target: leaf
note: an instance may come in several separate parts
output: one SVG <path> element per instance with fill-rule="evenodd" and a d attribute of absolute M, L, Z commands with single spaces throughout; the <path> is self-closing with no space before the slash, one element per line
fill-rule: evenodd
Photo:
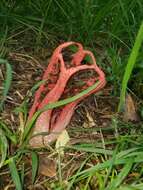
<path fill-rule="evenodd" d="M 2 122 L 0 120 L 0 128 L 5 132 L 5 136 L 10 140 L 12 141 L 12 144 L 13 142 L 16 146 L 17 142 L 17 138 L 15 134 Z"/>
<path fill-rule="evenodd" d="M 121 111 L 123 106 L 125 102 L 125 99 L 127 86 L 129 79 L 131 76 L 132 71 L 134 66 L 136 62 L 137 57 L 139 52 L 139 50 L 143 41 L 143 22 L 142 22 L 139 29 L 135 42 L 130 55 L 128 61 L 125 71 L 123 78 L 121 87 L 120 100 L 118 107 L 118 111 Z"/>
<path fill-rule="evenodd" d="M 0 64 L 5 64 L 6 66 L 6 76 L 5 81 L 3 86 L 2 99 L 0 102 L 0 110 L 4 109 L 3 108 L 3 105 L 7 95 L 10 88 L 11 83 L 12 79 L 12 70 L 11 65 L 7 62 L 9 61 L 0 58 Z"/>
<path fill-rule="evenodd" d="M 42 80 L 38 82 L 30 89 L 32 90 L 30 90 L 32 94 L 34 94 L 36 90 L 40 87 L 40 85 L 44 84 L 46 81 L 47 80 Z"/>
<path fill-rule="evenodd" d="M 0 130 L 0 149 L 1 155 L 0 168 L 3 166 L 4 162 L 6 159 L 7 154 L 8 144 L 6 136 L 5 136 L 3 131 L 2 130 L 1 128 Z"/>
<path fill-rule="evenodd" d="M 132 121 L 139 121 L 139 116 L 137 115 L 135 105 L 133 100 L 130 94 L 127 94 L 125 102 L 125 109 L 124 113 L 123 118 L 125 122 Z"/>
<path fill-rule="evenodd" d="M 16 190 L 22 190 L 23 189 L 22 186 L 20 178 L 17 170 L 15 162 L 13 158 L 11 158 L 9 162 L 9 167 L 12 179 L 16 187 Z"/>
<path fill-rule="evenodd" d="M 106 155 L 104 154 L 109 155 L 113 155 L 113 151 L 108 149 L 100 148 L 96 147 L 95 144 L 84 144 L 86 145 L 82 144 L 78 144 L 80 145 L 75 145 L 70 147 L 71 149 L 79 151 L 89 152 L 99 154 L 101 154 Z"/>
<path fill-rule="evenodd" d="M 69 142 L 70 139 L 67 131 L 65 130 L 63 130 L 61 134 L 59 136 L 56 142 L 56 146 L 55 144 L 56 149 L 60 155 L 64 155 L 64 149 L 65 145 Z"/>
<path fill-rule="evenodd" d="M 32 152 L 32 184 L 34 184 L 37 173 L 38 169 L 38 155 L 34 152 Z"/>
<path fill-rule="evenodd" d="M 96 126 L 96 124 L 93 118 L 87 110 L 86 111 L 86 116 L 87 120 L 88 121 L 84 122 L 83 127 L 86 128 L 93 128 L 91 127 Z"/>
<path fill-rule="evenodd" d="M 118 189 L 116 190 L 139 190 L 139 189 L 129 186 L 122 186 Z"/>
<path fill-rule="evenodd" d="M 20 176 L 22 186 L 24 186 L 24 179 L 25 171 L 24 162 L 21 167 Z"/>
<path fill-rule="evenodd" d="M 55 161 L 55 160 L 48 158 L 48 156 L 46 155 L 40 155 L 39 158 L 39 173 L 43 175 L 48 177 L 52 177 L 56 176 L 56 169 L 57 165 Z"/>

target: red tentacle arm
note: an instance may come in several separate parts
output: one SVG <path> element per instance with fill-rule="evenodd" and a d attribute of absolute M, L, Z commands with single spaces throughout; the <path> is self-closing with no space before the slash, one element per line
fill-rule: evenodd
<path fill-rule="evenodd" d="M 37 120 L 33 129 L 32 135 L 35 136 L 30 139 L 30 145 L 33 147 L 41 147 L 46 146 L 55 141 L 59 135 L 66 127 L 69 123 L 76 107 L 79 102 L 91 94 L 95 93 L 104 87 L 106 83 L 104 72 L 97 66 L 95 58 L 92 52 L 83 49 L 82 45 L 80 43 L 72 42 L 66 42 L 57 47 L 53 53 L 53 54 L 46 70 L 42 78 L 46 84 L 42 84 L 36 92 L 34 98 L 34 102 L 29 112 L 29 116 L 28 120 L 31 119 L 35 112 L 45 107 L 47 104 L 55 102 L 69 96 L 70 92 L 74 95 L 78 94 L 81 91 L 92 85 L 99 80 L 99 83 L 97 87 L 85 95 L 73 102 L 59 108 L 48 110 L 41 113 Z M 70 67 L 67 66 L 67 61 L 64 60 L 63 53 L 65 49 L 70 47 L 72 45 L 77 46 L 77 53 L 74 52 L 71 58 L 68 63 L 69 63 Z M 76 83 L 74 84 L 77 86 L 71 88 L 69 84 L 75 78 L 81 74 L 84 71 L 86 78 L 84 79 L 79 79 L 79 81 L 85 83 L 78 87 Z M 91 72 L 95 74 L 92 77 L 87 75 L 88 71 L 93 71 Z M 91 61 L 90 63 L 87 63 L 86 56 L 89 56 Z M 46 135 L 39 134 L 41 133 L 46 133 Z"/>

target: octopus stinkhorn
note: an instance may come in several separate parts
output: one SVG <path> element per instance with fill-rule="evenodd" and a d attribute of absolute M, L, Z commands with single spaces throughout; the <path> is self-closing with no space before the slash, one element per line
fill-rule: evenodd
<path fill-rule="evenodd" d="M 32 133 L 33 137 L 31 138 L 29 143 L 33 147 L 42 147 L 48 145 L 56 140 L 59 135 L 66 127 L 69 123 L 76 107 L 79 102 L 83 99 L 91 94 L 96 92 L 103 88 L 106 82 L 104 74 L 102 70 L 97 66 L 96 61 L 92 52 L 83 49 L 82 45 L 80 43 L 72 42 L 67 42 L 58 46 L 53 53 L 48 65 L 47 69 L 46 69 L 42 79 L 46 81 L 46 83 L 42 83 L 38 90 L 36 91 L 33 104 L 29 112 L 29 120 L 31 119 L 35 112 L 41 109 L 45 106 L 50 103 L 56 102 L 60 100 L 76 94 L 92 85 L 98 81 L 99 82 L 96 88 L 80 98 L 75 101 L 68 104 L 59 108 L 53 109 L 48 110 L 41 113 L 37 119 L 34 127 Z M 73 46 L 77 51 L 70 55 L 72 47 L 69 54 L 67 51 L 66 55 L 64 51 L 68 48 Z M 78 75 L 82 75 L 81 79 L 77 79 Z M 74 77 L 74 81 L 75 80 L 74 84 L 71 82 Z M 43 135 L 40 133 L 45 133 L 48 135 Z M 67 58 L 70 57 L 70 59 Z"/>

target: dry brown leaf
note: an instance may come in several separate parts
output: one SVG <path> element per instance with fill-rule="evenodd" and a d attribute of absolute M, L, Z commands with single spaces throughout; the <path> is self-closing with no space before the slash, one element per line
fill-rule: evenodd
<path fill-rule="evenodd" d="M 93 118 L 86 109 L 86 115 L 87 121 L 83 123 L 83 127 L 86 128 L 91 128 L 96 125 L 96 124 Z"/>
<path fill-rule="evenodd" d="M 52 177 L 56 176 L 56 167 L 57 169 L 56 161 L 50 158 L 49 159 L 47 155 L 40 155 L 39 158 L 39 170 L 38 172 L 43 175 L 48 177 Z"/>
<path fill-rule="evenodd" d="M 128 121 L 139 121 L 139 116 L 137 114 L 134 102 L 130 94 L 127 94 L 125 102 L 125 111 L 123 116 L 123 120 L 127 122 Z"/>

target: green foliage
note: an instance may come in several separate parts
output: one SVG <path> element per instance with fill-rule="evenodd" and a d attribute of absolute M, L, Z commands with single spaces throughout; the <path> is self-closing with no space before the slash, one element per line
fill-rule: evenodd
<path fill-rule="evenodd" d="M 119 186 L 123 181 L 126 177 L 130 171 L 132 167 L 133 163 L 133 160 L 132 159 L 128 159 L 127 162 L 122 169 L 122 171 L 117 175 L 119 176 L 115 177 L 106 189 L 107 190 L 115 190 L 118 186 L 119 188 Z"/>
<path fill-rule="evenodd" d="M 1 28 L 5 31 L 6 26 L 9 26 L 11 32 L 15 27 L 15 30 L 22 26 L 29 28 L 35 32 L 39 40 L 41 35 L 46 34 L 44 32 L 53 33 L 62 37 L 67 40 L 68 39 L 76 39 L 77 41 L 81 41 L 86 44 L 95 43 L 94 40 L 97 41 L 97 32 L 106 33 L 112 38 L 114 36 L 120 38 L 127 43 L 128 42 L 132 44 L 134 40 L 134 36 L 140 23 L 139 23 L 143 15 L 142 11 L 143 7 L 139 0 L 128 0 L 124 1 L 120 0 L 116 1 L 112 0 L 105 2 L 105 0 L 84 0 L 69 0 L 65 1 L 51 0 L 45 0 L 41 1 L 37 0 L 24 0 L 20 2 L 17 0 L 13 1 L 1 1 L 0 4 L 1 13 L 0 14 L 0 21 L 3 27 Z"/>
<path fill-rule="evenodd" d="M 3 130 L 4 135 L 14 144 L 16 145 L 17 143 L 17 138 L 16 134 L 11 131 L 6 124 L 1 121 L 0 122 L 0 129 Z"/>
<path fill-rule="evenodd" d="M 16 166 L 15 161 L 12 157 L 9 162 L 9 167 L 11 175 L 12 178 L 15 184 L 16 188 L 16 190 L 22 190 L 23 189 L 22 186 L 20 177 Z"/>
<path fill-rule="evenodd" d="M 121 109 L 124 103 L 125 99 L 126 92 L 127 86 L 127 84 L 130 78 L 131 78 L 131 74 L 134 66 L 136 62 L 137 57 L 139 52 L 140 47 L 143 41 L 143 22 L 141 25 L 135 41 L 135 43 L 133 47 L 132 51 L 128 60 L 128 61 L 125 71 L 122 83 L 122 86 L 120 98 L 119 106 L 118 110 L 121 111 Z"/>
<path fill-rule="evenodd" d="M 124 72 L 127 62 L 127 58 L 133 46 L 135 37 L 143 17 L 143 6 L 140 0 L 125 0 L 127 1 L 120 0 L 116 1 L 112 0 L 107 1 L 103 0 L 64 0 L 59 1 L 57 0 L 24 0 L 21 2 L 18 0 L 13 1 L 0 1 L 0 21 L 1 27 L 0 36 L 1 52 L 8 51 L 7 47 L 9 47 L 13 38 L 13 36 L 23 41 L 22 45 L 27 46 L 27 45 L 37 49 L 42 46 L 48 46 L 48 44 L 58 39 L 66 41 L 71 40 L 82 42 L 84 46 L 90 47 L 96 54 L 96 49 L 98 46 L 102 48 L 102 52 L 106 51 L 107 53 L 106 57 L 109 58 L 110 65 L 106 66 L 106 63 L 101 63 L 106 70 L 108 81 L 114 84 L 114 94 L 118 94 L 121 86 L 122 74 Z M 131 87 L 139 88 L 136 81 L 138 81 L 141 90 L 143 83 L 142 77 L 143 75 L 143 69 L 138 67 L 137 73 L 131 76 L 132 82 Z M 141 59 L 136 61 L 141 65 Z M 29 36 L 32 32 L 32 38 Z M 103 56 L 99 54 L 98 57 Z M 24 40 L 25 38 L 30 40 Z"/>
<path fill-rule="evenodd" d="M 38 155 L 34 152 L 31 153 L 32 157 L 32 184 L 34 184 L 37 172 L 38 168 Z"/>
<path fill-rule="evenodd" d="M 3 87 L 2 98 L 0 102 L 0 112 L 3 108 L 3 105 L 9 90 L 11 85 L 12 77 L 12 70 L 11 65 L 7 62 L 9 61 L 0 58 L 0 65 L 3 64 L 5 64 L 6 68 L 6 75 Z"/>
<path fill-rule="evenodd" d="M 110 57 L 111 65 L 105 67 L 108 74 L 112 76 L 107 80 L 114 84 L 116 93 L 120 87 L 124 70 L 127 63 L 127 58 L 133 45 L 136 34 L 143 16 L 143 6 L 140 0 L 125 0 L 127 1 L 120 0 L 116 1 L 112 0 L 107 1 L 103 0 L 66 0 L 59 1 L 57 0 L 23 0 L 22 2 L 16 1 L 0 1 L 0 7 L 1 11 L 0 16 L 1 29 L 0 33 L 1 39 L 1 51 L 4 51 L 5 47 L 9 46 L 13 37 L 13 34 L 21 39 L 27 38 L 27 31 L 32 32 L 32 42 L 29 36 L 28 45 L 37 48 L 53 41 L 53 39 L 71 40 L 83 42 L 84 46 L 89 46 L 96 52 L 94 48 L 98 47 L 99 44 L 102 48 L 102 51 L 107 51 L 107 57 Z M 142 72 L 138 72 L 136 80 L 142 83 Z M 133 74 L 131 78 L 135 78 Z M 26 40 L 23 45 L 26 45 Z"/>
<path fill-rule="evenodd" d="M 0 169 L 3 165 L 5 160 L 6 160 L 8 147 L 8 143 L 5 135 L 4 134 L 3 130 L 0 128 L 0 150 L 1 156 L 0 165 Z"/>

